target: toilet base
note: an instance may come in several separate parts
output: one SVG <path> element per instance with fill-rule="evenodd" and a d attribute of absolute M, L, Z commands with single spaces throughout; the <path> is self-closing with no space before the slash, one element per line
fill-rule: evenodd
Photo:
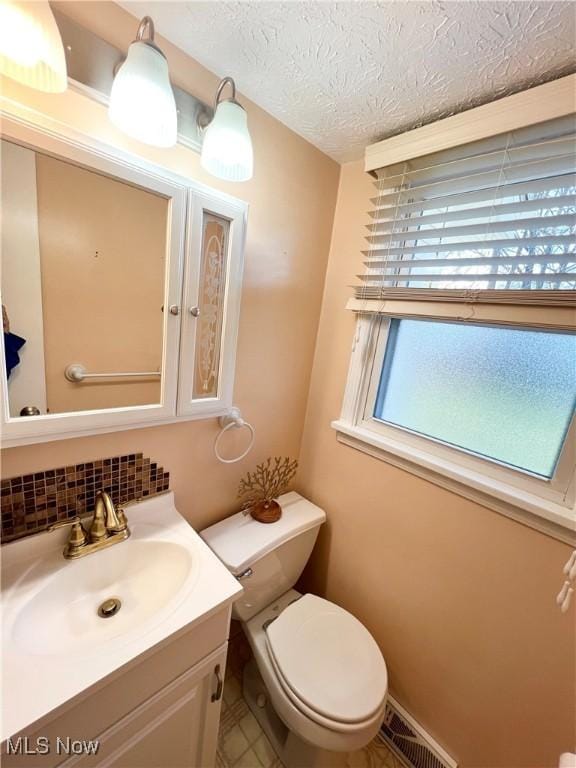
<path fill-rule="evenodd" d="M 244 667 L 243 678 L 243 695 L 248 705 L 273 747 L 276 753 L 286 768 L 345 768 L 348 756 L 348 752 L 335 752 L 322 749 L 306 742 L 290 731 L 277 714 L 274 709 L 255 660 L 251 659 Z"/>
<path fill-rule="evenodd" d="M 244 665 L 243 676 L 243 696 L 253 714 L 272 745 L 276 754 L 280 757 L 287 739 L 289 730 L 275 712 L 254 658 Z"/>

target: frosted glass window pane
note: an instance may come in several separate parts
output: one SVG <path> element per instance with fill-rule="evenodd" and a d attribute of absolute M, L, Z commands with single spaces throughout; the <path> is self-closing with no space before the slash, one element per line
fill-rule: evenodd
<path fill-rule="evenodd" d="M 576 399 L 576 335 L 487 326 L 412 320 L 392 320 L 374 413 L 376 418 L 484 456 L 547 477 L 552 476 L 574 410 Z"/>

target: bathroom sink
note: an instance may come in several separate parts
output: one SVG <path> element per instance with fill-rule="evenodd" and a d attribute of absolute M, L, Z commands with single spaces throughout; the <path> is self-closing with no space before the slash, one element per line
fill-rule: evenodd
<path fill-rule="evenodd" d="M 17 646 L 34 655 L 84 655 L 94 649 L 101 651 L 103 644 L 111 642 L 118 643 L 123 637 L 127 639 L 160 620 L 176 605 L 183 586 L 193 574 L 195 562 L 189 551 L 177 543 L 128 539 L 127 541 L 73 562 L 66 563 L 66 567 L 47 578 L 45 583 L 18 611 L 12 627 L 12 639 Z M 109 615 L 99 615 L 98 608 L 111 599 L 117 600 Z"/>
<path fill-rule="evenodd" d="M 223 605 L 230 605 L 241 591 L 241 586 L 175 508 L 173 493 L 169 492 L 133 505 L 127 510 L 130 538 L 72 561 L 62 556 L 69 531 L 65 529 L 39 534 L 2 546 L 1 695 L 0 741 L 48 715 L 148 652 L 172 641 L 176 635 L 205 620 Z"/>

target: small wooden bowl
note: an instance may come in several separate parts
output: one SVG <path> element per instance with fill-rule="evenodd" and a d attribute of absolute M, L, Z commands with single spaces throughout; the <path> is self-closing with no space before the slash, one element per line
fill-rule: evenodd
<path fill-rule="evenodd" d="M 269 501 L 271 502 L 262 501 L 252 506 L 249 511 L 252 517 L 259 522 L 264 523 L 272 523 L 278 521 L 282 514 L 282 507 L 275 501 Z"/>

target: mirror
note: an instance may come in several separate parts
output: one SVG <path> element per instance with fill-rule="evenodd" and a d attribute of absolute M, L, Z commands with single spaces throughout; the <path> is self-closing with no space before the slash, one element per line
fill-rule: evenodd
<path fill-rule="evenodd" d="M 117 177 L 2 139 L 0 161 L 2 213 L 1 224 L 1 286 L 9 410 L 11 418 L 148 405 L 161 403 L 166 269 L 169 236 L 170 198 Z"/>

